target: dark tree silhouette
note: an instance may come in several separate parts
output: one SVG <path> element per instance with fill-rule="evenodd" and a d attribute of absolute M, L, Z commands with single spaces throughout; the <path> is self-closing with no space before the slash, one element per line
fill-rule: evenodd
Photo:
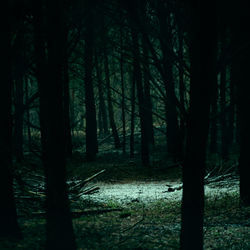
<path fill-rule="evenodd" d="M 250 184 L 249 180 L 250 172 L 250 159 L 249 155 L 250 141 L 250 123 L 248 118 L 249 112 L 250 101 L 249 94 L 250 89 L 249 78 L 250 56 L 250 34 L 247 23 L 249 22 L 249 8 L 244 1 L 240 1 L 238 8 L 235 9 L 235 16 L 236 18 L 233 27 L 233 43 L 235 47 L 235 51 L 233 61 L 234 72 L 237 74 L 237 90 L 238 114 L 239 124 L 240 146 L 239 170 L 240 176 L 240 196 L 241 204 L 246 206 L 250 206 Z"/>
<path fill-rule="evenodd" d="M 11 104 L 12 76 L 11 78 L 11 51 L 10 28 L 11 11 L 10 10 L 9 1 L 2 2 L 2 8 L 3 12 L 0 18 L 0 21 L 2 37 L 0 42 L 1 58 L 1 64 L 0 71 L 1 75 L 0 96 L 0 111 L 1 115 L 0 130 L 0 166 L 1 170 L 0 181 L 0 193 L 1 197 L 0 216 L 0 238 L 21 238 L 21 233 L 18 224 L 17 220 L 17 216 L 15 204 L 13 187 L 12 156 L 12 127 Z"/>
<path fill-rule="evenodd" d="M 98 59 L 97 52 L 95 55 L 95 62 L 96 74 L 98 83 L 97 85 L 98 89 L 99 105 L 99 109 L 98 118 L 100 134 L 101 136 L 109 134 L 108 133 L 108 123 L 107 110 L 105 101 L 104 97 L 103 82 L 101 75 L 101 64 L 99 60 Z"/>
<path fill-rule="evenodd" d="M 69 58 L 67 46 L 68 44 L 68 27 L 67 29 L 65 28 L 63 45 L 64 45 L 63 51 L 64 53 L 63 72 L 63 105 L 64 119 L 65 125 L 64 123 L 65 133 L 66 143 L 65 148 L 67 158 L 72 156 L 72 140 L 71 135 L 70 116 L 70 99 L 69 94 L 70 96 L 69 85 L 69 73 L 68 56 Z M 66 27 L 66 23 L 64 26 Z"/>
<path fill-rule="evenodd" d="M 85 45 L 85 52 L 84 50 L 85 55 L 84 59 L 85 71 L 85 76 L 84 80 L 85 88 L 85 95 L 86 117 L 86 159 L 92 161 L 90 160 L 94 160 L 98 151 L 97 132 L 96 111 L 94 94 L 93 79 L 93 55 L 94 29 L 93 25 L 94 23 L 94 3 L 91 1 L 86 1 L 86 8 L 88 9 L 86 21 Z"/>
<path fill-rule="evenodd" d="M 173 73 L 173 48 L 171 20 L 170 11 L 170 5 L 163 1 L 159 0 L 158 2 L 157 9 L 160 27 L 160 40 L 162 52 L 163 68 L 163 78 L 164 86 L 166 94 L 165 107 L 165 111 L 167 130 L 166 129 L 167 141 L 167 150 L 170 155 L 177 159 L 181 157 L 181 150 L 180 133 L 178 124 L 178 120 L 176 104 L 175 99 L 175 83 Z M 168 29 L 165 28 L 168 27 Z"/>
<path fill-rule="evenodd" d="M 41 0 L 36 5 L 34 18 L 35 38 L 36 60 L 36 73 L 39 86 L 40 100 L 40 117 L 42 144 L 42 154 L 46 180 L 46 195 L 47 231 L 47 238 L 46 249 L 76 249 L 68 198 L 67 194 L 66 177 L 65 169 L 66 165 L 65 156 L 65 135 L 63 113 L 63 54 L 63 14 L 62 10 L 63 4 L 59 1 L 46 1 L 47 16 L 47 25 L 45 28 L 48 47 L 48 60 L 46 59 L 45 48 L 45 44 L 43 26 L 44 17 L 42 13 L 43 5 Z"/>
<path fill-rule="evenodd" d="M 181 249 L 203 249 L 203 225 L 204 203 L 204 181 L 205 163 L 206 145 L 208 133 L 209 121 L 209 114 L 211 98 L 215 90 L 217 77 L 216 68 L 217 37 L 215 5 L 213 1 L 204 5 L 200 2 L 192 1 L 190 4 L 190 61 L 191 65 L 190 100 L 190 110 L 187 131 L 187 138 L 186 153 L 183 166 L 183 187 L 182 210 L 181 237 L 180 239 Z"/>
<path fill-rule="evenodd" d="M 112 136 L 113 134 L 115 148 L 119 148 L 121 146 L 120 139 L 118 133 L 116 124 L 114 116 L 114 111 L 112 99 L 111 85 L 110 80 L 110 76 L 109 63 L 106 46 L 104 43 L 103 55 L 104 57 L 104 68 L 106 87 L 107 99 L 108 107 L 109 121 L 112 132 Z"/>

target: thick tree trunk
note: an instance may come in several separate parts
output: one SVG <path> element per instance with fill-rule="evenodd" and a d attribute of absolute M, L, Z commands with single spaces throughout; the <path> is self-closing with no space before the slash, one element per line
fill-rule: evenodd
<path fill-rule="evenodd" d="M 85 95 L 86 117 L 86 159 L 92 161 L 90 160 L 94 160 L 98 151 L 97 132 L 96 111 L 94 95 L 93 78 L 93 49 L 94 35 L 93 30 L 94 12 L 92 3 L 89 0 L 87 3 L 89 10 L 87 14 L 86 26 L 85 47 L 85 59 L 84 63 L 85 67 L 85 77 L 84 81 L 85 85 Z"/>
<path fill-rule="evenodd" d="M 12 86 L 11 73 L 11 65 L 10 56 L 11 52 L 10 29 L 9 23 L 10 19 L 10 14 L 8 1 L 3 2 L 1 7 L 3 11 L 0 20 L 1 31 L 2 37 L 0 41 L 1 58 L 0 56 L 1 63 L 0 72 L 1 77 L 0 94 L 0 112 L 1 116 L 0 129 L 0 167 L 1 171 L 0 178 L 0 195 L 1 199 L 0 214 L 0 238 L 21 238 L 21 233 L 18 225 L 17 218 L 16 208 L 14 198 L 13 185 L 12 162 L 12 128 L 11 105 L 11 90 Z"/>
<path fill-rule="evenodd" d="M 40 115 L 42 146 L 42 154 L 46 180 L 46 190 L 47 236 L 46 249 L 76 249 L 75 241 L 70 212 L 69 203 L 67 192 L 66 180 L 65 137 L 63 110 L 63 51 L 63 22 L 62 3 L 58 0 L 54 1 L 47 1 L 48 19 L 47 27 L 48 49 L 48 65 L 46 60 L 44 40 L 42 27 L 43 23 L 41 9 L 42 11 L 42 2 L 37 3 L 34 17 L 35 31 L 36 68 L 37 80 L 38 80 L 40 99 Z"/>
<path fill-rule="evenodd" d="M 244 1 L 240 1 L 239 5 L 240 7 L 236 12 L 237 17 L 233 27 L 233 42 L 235 46 L 235 55 L 233 59 L 233 66 L 236 74 L 237 71 L 237 95 L 238 115 L 239 125 L 240 153 L 239 162 L 240 184 L 240 200 L 242 205 L 246 206 L 250 206 L 250 184 L 249 180 L 250 174 L 250 159 L 249 155 L 250 141 L 250 121 L 248 118 L 249 114 L 250 100 L 249 96 L 250 88 L 249 78 L 250 58 L 250 33 L 248 28 L 249 16 L 249 8 Z"/>
<path fill-rule="evenodd" d="M 209 124 L 209 115 L 211 99 L 215 89 L 217 78 L 216 68 L 217 38 L 216 21 L 217 21 L 214 2 L 209 2 L 205 9 L 203 4 L 199 2 L 192 2 L 190 9 L 191 26 L 190 35 L 191 40 L 190 49 L 191 74 L 190 93 L 190 111 L 188 123 L 186 153 L 183 168 L 183 187 L 182 210 L 181 237 L 180 239 L 181 249 L 203 249 L 203 226 L 204 204 L 204 182 L 205 162 L 206 148 Z"/>

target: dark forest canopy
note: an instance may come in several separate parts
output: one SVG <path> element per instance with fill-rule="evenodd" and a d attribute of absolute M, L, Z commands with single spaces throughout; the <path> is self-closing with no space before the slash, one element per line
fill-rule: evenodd
<path fill-rule="evenodd" d="M 180 239 L 180 249 L 203 249 L 204 185 L 204 179 L 208 172 L 207 159 L 213 158 L 215 166 L 219 162 L 227 163 L 226 173 L 232 170 L 228 165 L 234 159 L 237 163 L 233 173 L 240 178 L 240 207 L 250 206 L 250 159 L 248 153 L 250 147 L 249 98 L 250 39 L 249 22 L 249 8 L 243 0 L 236 3 L 215 0 L 204 3 L 197 1 L 154 0 L 150 1 L 136 0 L 119 1 L 109 0 L 76 0 L 72 1 L 48 0 L 14 0 L 3 2 L 1 20 L 1 62 L 0 111 L 1 115 L 0 140 L 0 194 L 2 198 L 0 212 L 0 238 L 21 238 L 15 199 L 17 188 L 15 184 L 19 179 L 22 168 L 31 157 L 38 159 L 42 166 L 46 190 L 46 249 L 77 249 L 71 214 L 71 206 L 67 181 L 69 164 L 74 170 L 75 155 L 84 153 L 84 164 L 98 164 L 105 151 L 112 153 L 120 152 L 130 162 L 136 161 L 141 172 L 149 177 L 155 174 L 155 155 L 160 152 L 161 162 L 170 162 L 174 166 L 181 166 L 183 187 Z"/>

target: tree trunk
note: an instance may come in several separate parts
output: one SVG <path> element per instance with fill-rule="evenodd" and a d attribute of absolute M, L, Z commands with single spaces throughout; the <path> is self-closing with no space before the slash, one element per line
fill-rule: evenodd
<path fill-rule="evenodd" d="M 98 87 L 99 105 L 99 123 L 101 124 L 99 127 L 99 129 L 103 130 L 103 135 L 107 135 L 109 133 L 108 128 L 107 111 L 106 104 L 104 98 L 103 87 L 103 83 L 101 75 L 101 68 L 100 70 L 101 65 L 99 61 L 98 62 L 98 58 L 97 53 L 95 56 L 96 72 L 98 83 Z"/>
<path fill-rule="evenodd" d="M 133 67 L 137 92 L 137 94 L 139 105 L 139 112 L 141 131 L 141 157 L 143 166 L 149 167 L 148 166 L 150 165 L 149 152 L 149 146 L 147 130 L 146 116 L 145 107 L 145 102 L 143 90 L 142 79 L 139 54 L 140 56 L 139 48 L 138 37 L 137 33 L 133 30 L 132 31 L 133 55 Z"/>
<path fill-rule="evenodd" d="M 115 147 L 116 149 L 120 147 L 120 140 L 118 134 L 117 128 L 114 117 L 114 112 L 113 107 L 111 89 L 110 80 L 109 65 L 107 52 L 105 47 L 104 49 L 104 62 L 105 80 L 106 82 L 108 107 L 109 119 L 110 125 L 112 132 L 114 140 Z"/>
<path fill-rule="evenodd" d="M 179 60 L 181 61 L 181 65 L 179 65 L 179 98 L 181 107 L 184 107 L 185 109 L 185 100 L 184 95 L 185 91 L 184 76 L 183 60 L 183 39 L 184 41 L 183 35 L 183 31 L 179 29 L 178 30 L 179 51 Z M 181 153 L 183 156 L 183 150 L 185 138 L 185 118 L 183 114 L 182 114 L 180 118 L 180 138 L 182 147 L 181 148 L 182 153 Z"/>
<path fill-rule="evenodd" d="M 172 42 L 171 28 L 170 13 L 167 6 L 162 1 L 158 1 L 158 15 L 160 26 L 160 32 L 161 36 L 160 40 L 162 52 L 163 62 L 163 69 L 164 73 L 163 78 L 164 86 L 166 94 L 165 106 L 167 129 L 166 133 L 167 137 L 167 150 L 170 156 L 171 156 L 175 159 L 181 158 L 181 152 L 180 135 L 178 123 L 178 119 L 175 98 L 175 84 L 173 74 L 173 62 L 171 58 L 171 53 L 173 49 Z"/>
<path fill-rule="evenodd" d="M 26 115 L 27 121 L 27 128 L 28 144 L 28 148 L 31 153 L 32 149 L 32 144 L 31 140 L 32 140 L 31 134 L 31 130 L 30 123 L 31 123 L 30 118 L 30 109 L 31 108 L 27 107 Z M 26 103 L 28 103 L 29 97 L 29 80 L 26 76 L 25 81 L 25 97 Z"/>
<path fill-rule="evenodd" d="M 134 158 L 134 139 L 135 121 L 135 75 L 133 71 L 131 69 L 131 92 L 131 110 L 130 127 L 130 158 Z"/>
<path fill-rule="evenodd" d="M 246 206 L 250 206 L 250 184 L 249 180 L 250 174 L 250 160 L 249 156 L 250 140 L 250 122 L 248 118 L 249 114 L 250 100 L 249 96 L 250 88 L 249 79 L 250 57 L 250 34 L 247 23 L 249 22 L 249 9 L 243 1 L 240 1 L 239 5 L 240 7 L 236 12 L 237 17 L 233 27 L 233 42 L 235 46 L 235 55 L 233 59 L 233 65 L 234 69 L 237 73 L 237 98 L 239 126 L 240 144 L 239 170 L 240 178 L 240 200 L 242 205 Z"/>
<path fill-rule="evenodd" d="M 37 2 L 41 5 L 36 4 L 36 12 L 34 16 L 35 34 L 36 67 L 36 71 L 39 88 L 40 98 L 40 117 L 42 146 L 42 156 L 46 180 L 46 203 L 47 225 L 46 227 L 47 235 L 46 249 L 76 249 L 76 247 L 68 199 L 66 181 L 65 138 L 63 111 L 63 63 L 64 59 L 63 38 L 63 11 L 62 3 L 58 0 L 54 1 L 47 1 L 48 19 L 46 32 L 47 31 L 46 37 L 48 38 L 48 65 L 46 59 L 44 37 L 43 29 L 42 2 Z"/>
<path fill-rule="evenodd" d="M 124 73 L 124 66 L 123 45 L 123 32 L 121 27 L 120 29 L 120 44 L 121 48 L 120 63 L 120 68 L 121 84 L 122 98 L 121 102 L 122 116 L 122 134 L 123 138 L 122 143 L 122 148 L 124 154 L 126 151 L 126 128 L 125 111 L 125 98 Z"/>
<path fill-rule="evenodd" d="M 2 39 L 1 37 L 0 44 L 1 56 L 0 58 L 1 62 L 0 73 L 1 77 L 0 94 L 0 112 L 1 116 L 0 129 L 0 166 L 1 170 L 0 179 L 0 195 L 1 199 L 0 214 L 0 238 L 20 238 L 21 234 L 17 220 L 17 216 L 13 188 L 12 158 L 12 128 L 11 105 L 11 90 L 12 86 L 11 73 L 11 65 L 10 56 L 11 52 L 10 29 L 9 20 L 10 22 L 10 13 L 8 1 L 4 1 L 1 6 L 3 11 L 0 20 Z"/>
<path fill-rule="evenodd" d="M 216 16 L 214 2 L 209 2 L 205 9 L 203 4 L 199 2 L 192 2 L 190 9 L 190 24 L 192 25 L 190 28 L 190 54 L 191 72 L 190 95 L 190 111 L 187 130 L 187 138 L 186 153 L 183 166 L 183 187 L 182 210 L 181 234 L 180 241 L 181 249 L 203 249 L 203 226 L 204 204 L 204 182 L 205 162 L 206 148 L 209 124 L 209 114 L 212 94 L 214 94 L 217 79 L 216 66 L 217 41 Z"/>
<path fill-rule="evenodd" d="M 67 51 L 68 37 L 68 31 L 65 31 L 64 38 L 64 55 L 63 70 L 63 101 L 64 115 L 64 119 L 65 125 L 64 123 L 65 131 L 66 144 L 65 146 L 66 156 L 70 158 L 72 155 L 72 139 L 71 134 L 70 115 L 70 109 L 69 86 L 68 57 Z"/>
<path fill-rule="evenodd" d="M 16 79 L 15 84 L 15 107 L 14 134 L 14 154 L 17 162 L 20 162 L 23 158 L 23 114 L 24 116 L 23 107 L 23 98 L 24 94 L 23 87 L 23 78 L 20 74 Z"/>
<path fill-rule="evenodd" d="M 229 147 L 231 148 L 234 143 L 235 129 L 235 106 L 236 108 L 235 101 L 235 80 L 233 79 L 233 75 L 234 73 L 232 67 L 232 65 L 230 65 L 230 101 L 230 107 L 228 115 L 228 139 Z"/>
<path fill-rule="evenodd" d="M 86 29 L 85 44 L 85 59 L 84 63 L 85 67 L 85 81 L 84 79 L 85 87 L 85 95 L 86 117 L 86 159 L 90 161 L 95 159 L 96 155 L 98 151 L 97 132 L 96 111 L 94 95 L 93 78 L 93 48 L 94 36 L 93 29 L 94 13 L 93 6 L 91 1 L 87 1 L 87 5 L 88 9 L 86 24 L 87 25 Z"/>
<path fill-rule="evenodd" d="M 148 140 L 151 145 L 154 145 L 154 134 L 153 123 L 152 108 L 152 104 L 150 90 L 150 82 L 149 80 L 150 76 L 149 77 L 150 71 L 149 66 L 148 55 L 149 57 L 148 49 L 147 45 L 146 45 L 143 40 L 143 53 L 144 57 L 143 66 L 144 86 L 144 91 L 145 105 L 145 109 L 147 130 Z"/>
<path fill-rule="evenodd" d="M 216 90 L 212 98 L 211 113 L 212 119 L 211 117 L 210 128 L 210 145 L 209 149 L 210 153 L 217 153 L 218 151 L 217 141 L 218 137 L 217 120 L 217 115 L 218 107 L 217 103 L 218 97 L 218 82 L 216 85 Z"/>
<path fill-rule="evenodd" d="M 228 140 L 228 125 L 227 121 L 226 104 L 226 67 L 223 67 L 220 74 L 220 98 L 221 116 L 221 154 L 223 159 L 227 159 L 228 155 L 228 145 L 229 147 Z M 223 43 L 222 47 L 224 45 Z"/>

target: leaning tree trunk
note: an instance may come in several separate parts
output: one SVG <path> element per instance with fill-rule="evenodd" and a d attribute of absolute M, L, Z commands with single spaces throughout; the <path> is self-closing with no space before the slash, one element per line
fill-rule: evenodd
<path fill-rule="evenodd" d="M 0 69 L 1 80 L 0 89 L 0 112 L 1 116 L 0 129 L 0 168 L 1 172 L 0 177 L 0 195 L 1 199 L 0 214 L 0 238 L 20 238 L 21 234 L 18 224 L 17 219 L 16 207 L 15 205 L 13 187 L 12 160 L 12 128 L 11 105 L 11 90 L 12 86 L 11 75 L 11 65 L 10 56 L 11 52 L 10 29 L 9 20 L 10 22 L 10 14 L 8 1 L 4 1 L 1 7 L 3 11 L 0 19 L 1 31 L 2 37 L 0 41 L 0 47 L 1 55 L 0 59 L 2 63 Z"/>
<path fill-rule="evenodd" d="M 206 10 L 201 2 L 192 2 L 190 9 L 191 24 L 190 31 L 190 54 L 191 72 L 190 95 L 190 111 L 187 130 L 187 136 L 186 153 L 183 166 L 183 186 L 182 209 L 181 235 L 180 240 L 181 249 L 189 250 L 190 249 L 203 249 L 203 226 L 204 204 L 204 182 L 205 162 L 206 148 L 209 124 L 209 115 L 211 99 L 215 89 L 217 79 L 216 66 L 217 38 L 216 21 L 217 21 L 214 2 L 206 3 Z"/>
<path fill-rule="evenodd" d="M 36 12 L 34 16 L 35 32 L 36 71 L 39 88 L 40 98 L 40 116 L 42 147 L 42 156 L 46 180 L 46 205 L 47 223 L 46 228 L 47 236 L 46 249 L 76 249 L 75 241 L 67 192 L 66 177 L 65 140 L 65 136 L 63 112 L 63 50 L 63 14 L 62 3 L 58 0 L 53 1 L 47 1 L 48 19 L 46 33 L 48 48 L 48 64 L 46 63 L 45 44 L 43 38 L 42 21 L 42 0 L 40 6 L 36 5 Z"/>

